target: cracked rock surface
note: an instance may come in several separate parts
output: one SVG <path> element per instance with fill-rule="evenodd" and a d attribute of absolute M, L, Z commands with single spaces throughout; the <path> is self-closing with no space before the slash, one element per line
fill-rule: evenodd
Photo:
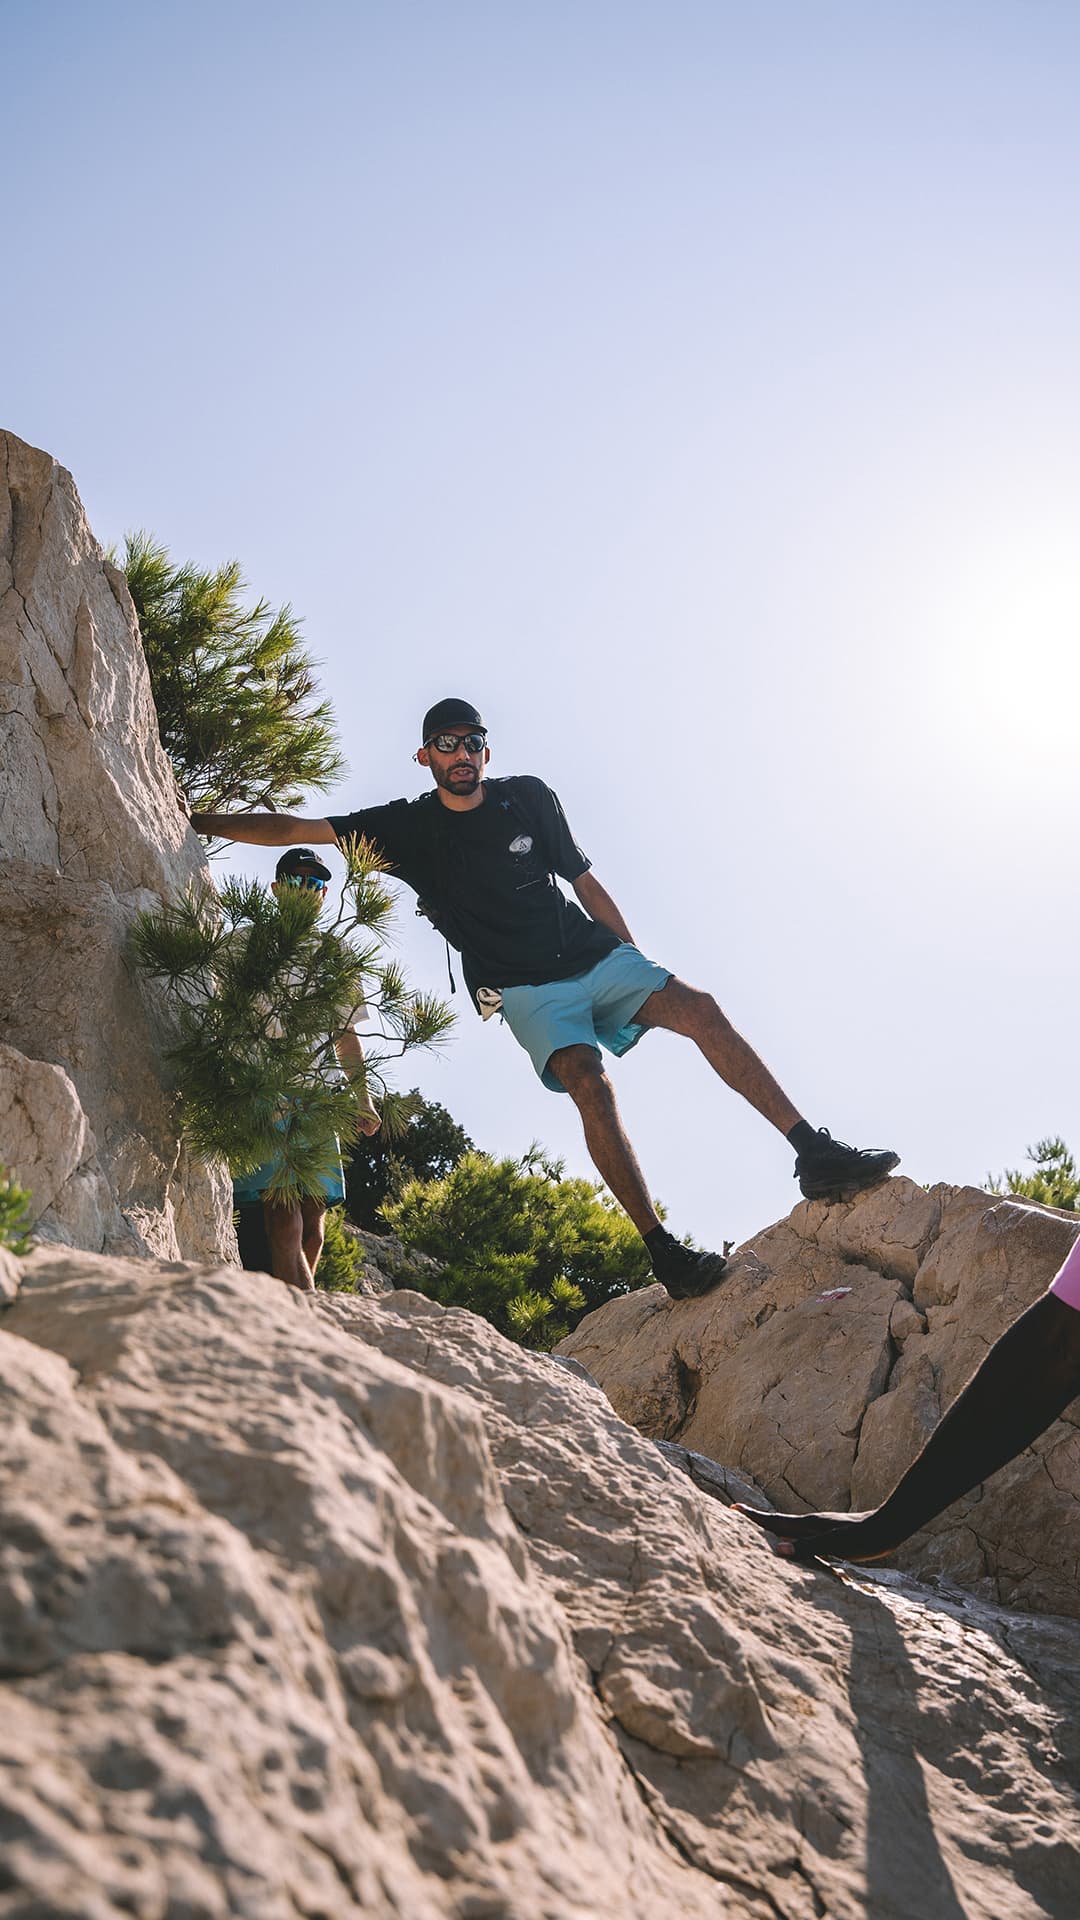
<path fill-rule="evenodd" d="M 4 954 L 0 989 L 0 1160 L 30 1193 L 37 1236 L 85 1248 L 201 1258 L 235 1257 L 228 1181 L 192 1163 L 180 1145 L 172 1103 L 162 1080 L 163 1011 L 133 978 L 123 955 L 133 918 L 204 871 L 201 849 L 179 809 L 172 769 L 161 747 L 135 615 L 124 577 L 106 560 L 91 533 L 70 475 L 48 455 L 0 432 L 0 923 Z"/>
<path fill-rule="evenodd" d="M 43 1248 L 12 1268 L 14 1300 L 0 1315 L 4 1511 L 0 1544 L 0 1916 L 183 1917 L 408 1916 L 408 1920 L 814 1920 L 994 1920 L 1075 1915 L 1080 1892 L 1079 1627 L 924 1593 L 898 1573 L 839 1578 L 777 1561 L 759 1535 L 678 1471 L 580 1376 L 512 1346 L 482 1321 L 403 1291 L 381 1299 L 299 1295 L 260 1275 Z"/>
<path fill-rule="evenodd" d="M 970 1188 L 922 1187 L 896 1176 L 853 1201 L 832 1205 L 802 1202 L 790 1216 L 736 1250 L 722 1286 L 698 1301 L 672 1302 L 657 1285 L 611 1302 L 585 1318 L 557 1350 L 586 1367 L 623 1418 L 654 1439 L 676 1442 L 756 1481 L 776 1509 L 859 1510 L 874 1506 L 889 1492 L 995 1340 L 1043 1292 L 1073 1243 L 1075 1220 Z M 997 1603 L 1080 1617 L 1080 1408 L 1079 1401 L 1034 1446 L 907 1543 L 891 1562 L 926 1577 L 942 1577 Z"/>

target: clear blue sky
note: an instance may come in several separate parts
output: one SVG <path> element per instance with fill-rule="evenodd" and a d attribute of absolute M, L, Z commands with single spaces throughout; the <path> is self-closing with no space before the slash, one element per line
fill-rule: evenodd
<path fill-rule="evenodd" d="M 1051 1130 L 1079 1145 L 1076 687 L 1080 612 L 1080 11 L 1068 0 L 938 0 L 489 4 L 59 4 L 10 0 L 0 12 L 8 166 L 0 343 L 3 423 L 70 466 L 103 542 L 142 525 L 183 558 L 240 558 L 255 591 L 297 608 L 339 714 L 351 773 L 316 814 L 420 790 L 411 752 L 428 702 L 460 691 L 489 717 L 496 770 L 542 774 L 646 950 L 717 995 L 812 1121 L 861 1144 L 895 1144 L 916 1179 L 978 1180 Z M 654 1035 L 614 1071 L 628 1126 L 674 1227 L 705 1241 L 746 1237 L 794 1203 L 789 1151 L 676 1039 Z M 460 1026 L 444 1055 L 408 1072 L 494 1151 L 521 1151 L 533 1137 L 588 1170 L 570 1102 L 544 1093 L 508 1033 L 477 1021 L 459 994 Z M 444 955 L 403 900 L 400 945 L 415 982 L 439 987 Z M 266 871 L 246 850 L 230 867 Z"/>

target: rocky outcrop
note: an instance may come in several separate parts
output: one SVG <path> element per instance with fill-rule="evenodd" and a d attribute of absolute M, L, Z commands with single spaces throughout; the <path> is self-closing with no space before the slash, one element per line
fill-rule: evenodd
<path fill-rule="evenodd" d="M 93 542 L 69 477 L 45 455 L 0 435 L 0 1160 L 31 1193 L 38 1250 L 24 1263 L 0 1247 L 0 1916 L 438 1920 L 799 1920 L 1073 1917 L 1080 1899 L 1077 1625 L 918 1589 L 902 1573 L 824 1574 L 784 1563 L 723 1503 L 756 1494 L 833 1505 L 876 1500 L 990 1342 L 1044 1284 L 1068 1245 L 1069 1223 L 967 1192 L 893 1182 L 849 1209 L 804 1208 L 741 1251 L 720 1294 L 677 1306 L 652 1288 L 591 1316 L 557 1359 L 522 1353 L 480 1320 L 405 1291 L 421 1257 L 367 1234 L 361 1292 L 308 1297 L 234 1267 L 228 1182 L 187 1161 L 161 1066 L 168 1014 L 134 979 L 124 956 L 132 918 L 202 870 L 158 737 L 126 584 Z M 1008 1601 L 1076 1611 L 1075 1429 L 1067 1423 L 921 1540 L 912 1563 Z M 617 1413 L 573 1357 L 601 1377 Z"/>
<path fill-rule="evenodd" d="M 622 1416 L 651 1437 L 680 1443 L 755 1479 L 778 1509 L 863 1509 L 883 1499 L 1000 1333 L 1043 1291 L 1067 1252 L 1078 1226 L 1067 1217 L 967 1188 L 922 1188 L 896 1177 L 849 1204 L 802 1203 L 783 1221 L 737 1250 L 721 1289 L 697 1302 L 674 1303 L 656 1286 L 609 1303 L 585 1319 L 558 1350 L 585 1365 Z M 944 1576 L 1004 1604 L 1080 1616 L 1080 1435 L 1074 1408 L 1019 1459 L 913 1539 L 895 1561 L 923 1576 Z"/>
<path fill-rule="evenodd" d="M 377 1233 L 357 1227 L 346 1221 L 343 1230 L 357 1243 L 364 1260 L 363 1286 L 357 1290 L 376 1296 L 394 1291 L 397 1287 L 409 1288 L 423 1284 L 423 1279 L 439 1274 L 437 1263 L 429 1256 L 413 1248 L 407 1248 L 397 1236 Z"/>
<path fill-rule="evenodd" d="M 18 1270 L 19 1292 L 0 1320 L 6 1403 L 0 1438 L 8 1500 L 0 1551 L 0 1911 L 110 1920 L 121 1915 L 531 1920 L 812 1920 L 992 1920 L 1074 1915 L 1080 1895 L 1078 1627 L 924 1597 L 896 1573 L 840 1577 L 778 1562 L 755 1530 L 702 1493 L 618 1417 L 595 1388 L 543 1357 L 522 1353 L 474 1317 L 402 1291 L 383 1300 L 302 1296 L 254 1275 L 40 1249 Z"/>
<path fill-rule="evenodd" d="M 0 1160 L 31 1193 L 36 1235 L 80 1246 L 207 1258 L 224 1257 L 233 1246 L 228 1182 L 192 1163 L 180 1145 L 173 1101 L 163 1085 L 160 1059 L 166 1018 L 133 977 L 123 956 L 133 918 L 202 871 L 202 855 L 179 810 L 173 773 L 161 749 L 135 616 L 124 578 L 103 556 L 87 524 L 70 476 L 48 456 L 0 433 L 0 924 L 5 952 L 0 987 Z"/>

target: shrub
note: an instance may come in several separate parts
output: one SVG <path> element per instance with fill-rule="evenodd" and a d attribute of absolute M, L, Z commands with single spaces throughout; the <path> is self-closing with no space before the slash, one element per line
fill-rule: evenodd
<path fill-rule="evenodd" d="M 344 1206 L 338 1205 L 328 1209 L 324 1223 L 325 1239 L 316 1277 L 317 1286 L 330 1291 L 355 1292 L 365 1266 L 363 1249 L 347 1226 Z"/>
<path fill-rule="evenodd" d="M 30 1250 L 28 1210 L 31 1200 L 31 1194 L 17 1185 L 8 1177 L 4 1168 L 0 1165 L 0 1245 L 20 1256 L 26 1255 Z"/>
<path fill-rule="evenodd" d="M 586 1311 L 652 1280 L 648 1252 L 629 1220 L 594 1182 L 564 1177 L 561 1163 L 547 1159 L 535 1145 L 520 1159 L 497 1159 L 472 1149 L 439 1179 L 407 1181 L 397 1199 L 384 1203 L 383 1218 L 406 1244 L 432 1256 L 441 1271 L 431 1280 L 419 1275 L 413 1284 L 441 1303 L 469 1307 L 524 1346 L 547 1350 L 563 1337 Z"/>
<path fill-rule="evenodd" d="M 357 1143 L 345 1162 L 347 1216 L 356 1224 L 371 1231 L 380 1231 L 383 1203 L 396 1197 L 410 1178 L 425 1180 L 442 1178 L 475 1144 L 441 1104 L 425 1100 L 416 1088 L 402 1099 L 404 1127 L 393 1139 L 382 1132 Z"/>

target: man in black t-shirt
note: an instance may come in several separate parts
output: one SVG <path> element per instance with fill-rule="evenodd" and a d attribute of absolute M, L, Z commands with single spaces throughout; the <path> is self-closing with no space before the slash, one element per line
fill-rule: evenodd
<path fill-rule="evenodd" d="M 557 796 L 534 776 L 487 779 L 487 728 L 476 708 L 461 699 L 445 699 L 425 714 L 416 760 L 434 776 L 435 792 L 320 820 L 276 814 L 191 815 L 195 831 L 269 847 L 299 839 L 328 845 L 361 834 L 381 851 L 390 871 L 418 893 L 421 909 L 460 953 L 470 994 L 482 1015 L 499 1010 L 550 1090 L 569 1093 L 581 1115 L 588 1149 L 596 1167 L 645 1240 L 655 1273 L 674 1298 L 692 1297 L 710 1290 L 724 1274 L 724 1255 L 687 1249 L 660 1223 L 620 1117 L 600 1053 L 601 1045 L 617 1055 L 629 1050 L 651 1027 L 665 1028 L 691 1038 L 720 1077 L 788 1138 L 797 1153 L 795 1174 L 806 1198 L 845 1198 L 882 1180 L 899 1162 L 892 1150 L 856 1150 L 809 1125 L 709 993 L 688 986 L 637 950 L 623 916 L 574 841 Z M 555 876 L 567 881 L 577 899 L 567 899 Z"/>

